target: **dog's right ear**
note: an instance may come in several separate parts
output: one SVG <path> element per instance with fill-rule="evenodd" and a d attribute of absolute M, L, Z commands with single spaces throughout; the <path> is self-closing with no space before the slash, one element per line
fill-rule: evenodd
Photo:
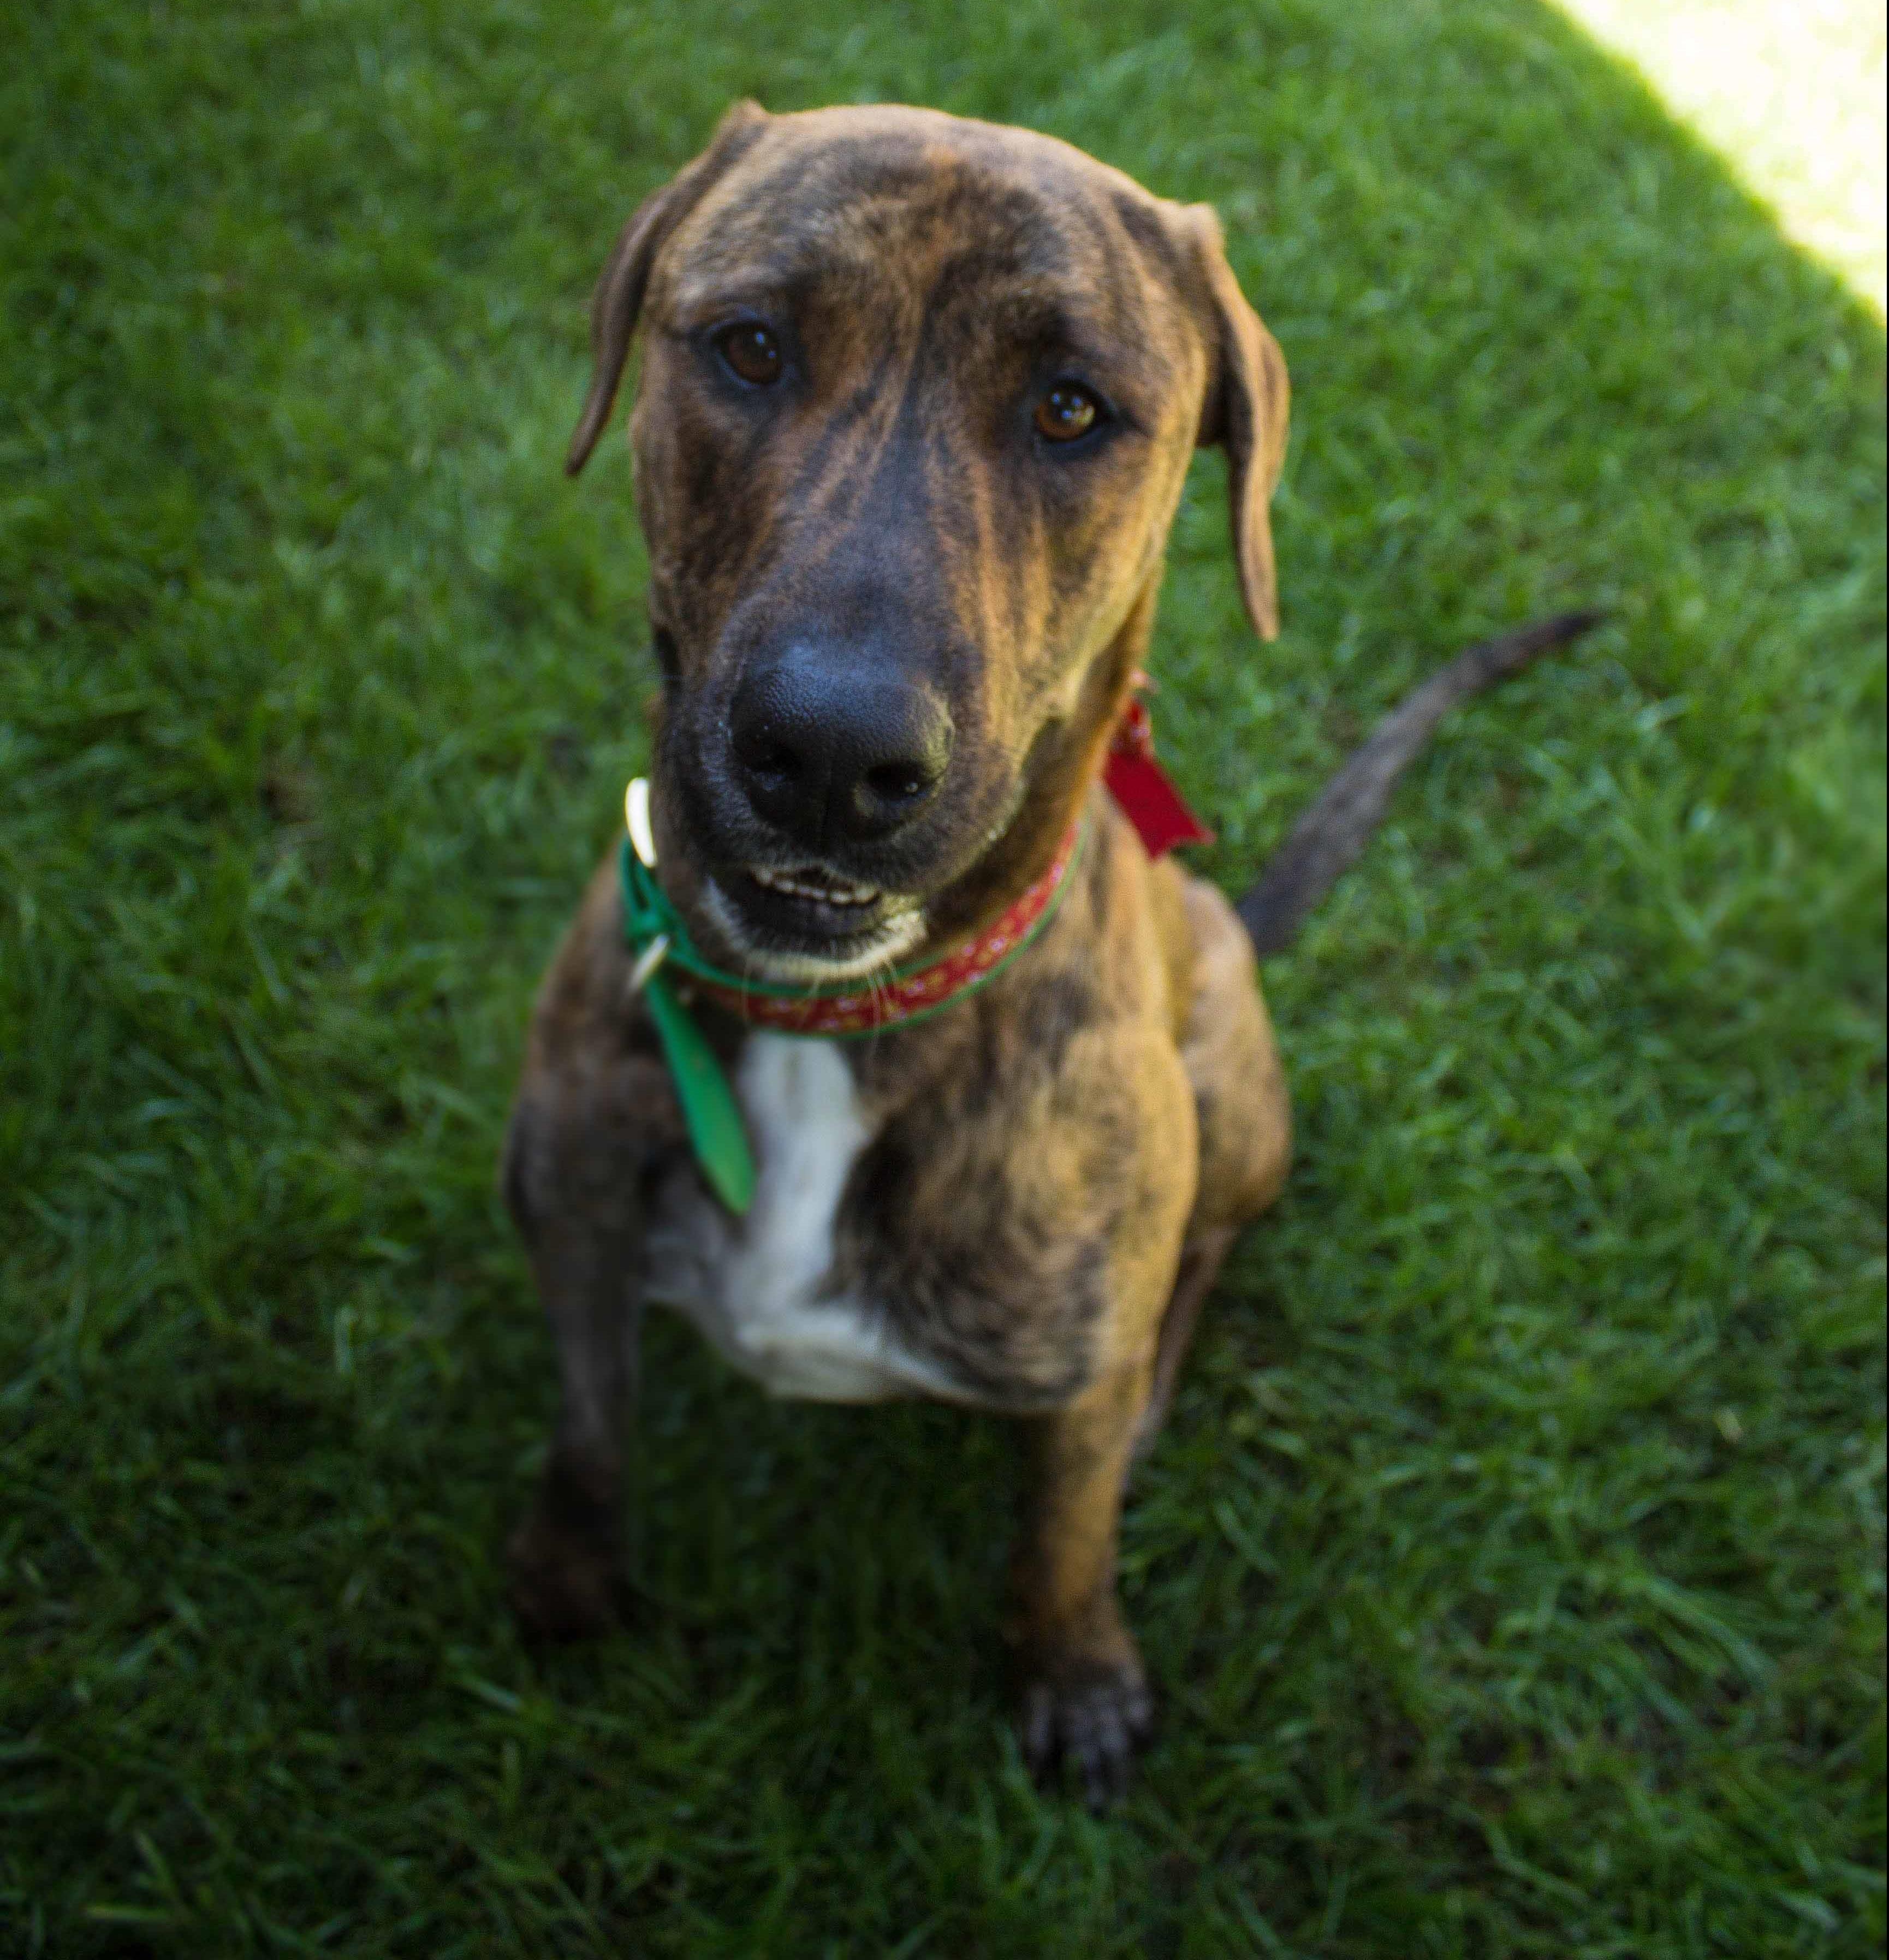
<path fill-rule="evenodd" d="M 1206 330 L 1210 373 L 1199 436 L 1201 445 L 1220 444 L 1227 453 L 1232 536 L 1242 597 L 1251 621 L 1262 639 L 1274 640 L 1279 631 L 1276 571 L 1268 508 L 1283 464 L 1288 433 L 1290 388 L 1285 360 L 1278 344 L 1243 295 L 1226 258 L 1221 224 L 1210 206 L 1198 205 L 1181 208 L 1191 231 L 1205 288 Z"/>
<path fill-rule="evenodd" d="M 770 118 L 752 99 L 736 102 L 723 115 L 707 149 L 665 186 L 645 199 L 625 226 L 599 278 L 592 301 L 591 329 L 593 368 L 590 390 L 567 454 L 565 473 L 574 477 L 587 462 L 608 419 L 616 395 L 655 255 L 662 244 L 717 180 L 750 147 Z"/>

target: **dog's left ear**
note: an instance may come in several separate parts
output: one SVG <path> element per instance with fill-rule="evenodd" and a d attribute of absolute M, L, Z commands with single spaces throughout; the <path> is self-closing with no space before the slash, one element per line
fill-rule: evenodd
<path fill-rule="evenodd" d="M 752 143 L 769 118 L 758 103 L 743 99 L 725 112 L 707 149 L 666 185 L 644 199 L 624 228 L 599 278 L 593 298 L 591 325 L 593 369 L 590 390 L 568 452 L 564 472 L 574 477 L 587 462 L 608 419 L 616 395 L 657 251 L 713 184 Z"/>
<path fill-rule="evenodd" d="M 1279 628 L 1276 572 L 1268 508 L 1281 471 L 1287 442 L 1290 391 L 1286 362 L 1280 348 L 1242 292 L 1226 258 L 1221 225 L 1212 208 L 1204 205 L 1184 208 L 1206 292 L 1206 332 L 1210 367 L 1198 439 L 1200 445 L 1222 444 L 1227 453 L 1232 532 L 1244 603 L 1257 632 L 1264 639 L 1276 638 Z"/>

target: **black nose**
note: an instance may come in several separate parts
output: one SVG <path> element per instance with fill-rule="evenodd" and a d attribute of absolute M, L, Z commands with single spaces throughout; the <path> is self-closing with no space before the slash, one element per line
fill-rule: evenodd
<path fill-rule="evenodd" d="M 751 664 L 736 690 L 731 712 L 731 747 L 737 772 L 754 809 L 763 819 L 810 849 L 882 838 L 912 820 L 930 801 L 943 778 L 954 734 L 949 713 L 935 695 L 883 663 L 797 644 L 776 657 Z"/>

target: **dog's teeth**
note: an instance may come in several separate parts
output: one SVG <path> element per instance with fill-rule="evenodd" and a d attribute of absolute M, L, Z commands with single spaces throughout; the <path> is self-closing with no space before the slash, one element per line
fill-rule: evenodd
<path fill-rule="evenodd" d="M 750 873 L 756 883 L 768 889 L 786 895 L 844 906 L 860 906 L 870 903 L 879 896 L 876 888 L 836 882 L 817 883 L 784 873 L 755 867 Z"/>

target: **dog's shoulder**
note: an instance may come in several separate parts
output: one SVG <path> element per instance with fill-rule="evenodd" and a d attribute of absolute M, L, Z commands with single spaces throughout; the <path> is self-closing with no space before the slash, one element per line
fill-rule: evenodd
<path fill-rule="evenodd" d="M 854 1061 L 870 1134 L 853 1166 L 838 1219 L 834 1273 L 844 1288 L 885 1300 L 906 1342 L 939 1358 L 984 1399 L 1021 1405 L 1054 1402 L 1076 1390 L 1159 1310 L 1194 1189 L 1197 1146 L 1192 1102 L 1175 1038 L 1186 963 L 1185 914 L 1175 916 L 1132 830 L 1098 797 L 1088 845 L 1064 905 L 1038 941 L 962 1007 L 860 1054 Z"/>

